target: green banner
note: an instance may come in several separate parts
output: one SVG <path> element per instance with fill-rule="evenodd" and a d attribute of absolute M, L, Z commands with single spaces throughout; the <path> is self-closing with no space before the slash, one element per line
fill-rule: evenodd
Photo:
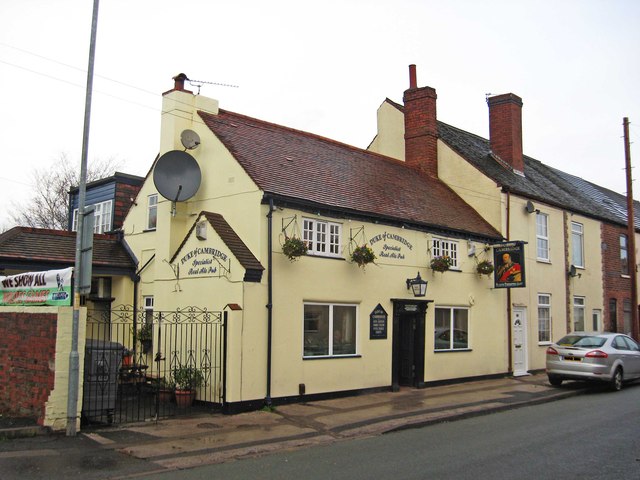
<path fill-rule="evenodd" d="M 71 306 L 71 282 L 73 267 L 65 269 L 23 273 L 10 276 L 0 276 L 0 305 L 38 305 Z"/>

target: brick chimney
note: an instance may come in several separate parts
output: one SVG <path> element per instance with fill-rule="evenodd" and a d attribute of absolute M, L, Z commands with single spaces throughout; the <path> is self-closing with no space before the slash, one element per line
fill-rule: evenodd
<path fill-rule="evenodd" d="M 405 162 L 410 166 L 426 174 L 434 177 L 438 177 L 437 164 L 437 142 L 436 101 L 437 97 L 435 89 L 428 87 L 417 88 L 416 65 L 410 65 L 410 87 L 404 93 L 405 155 Z"/>
<path fill-rule="evenodd" d="M 522 99 L 514 94 L 508 93 L 487 98 L 489 109 L 490 139 L 490 145 L 492 152 L 518 172 L 524 173 L 524 166 L 522 140 Z"/>

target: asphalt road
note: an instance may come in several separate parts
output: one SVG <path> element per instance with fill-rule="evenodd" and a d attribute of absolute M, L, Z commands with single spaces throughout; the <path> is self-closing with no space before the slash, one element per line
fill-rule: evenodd
<path fill-rule="evenodd" d="M 340 442 L 332 445 L 270 455 L 263 457 L 169 473 L 137 477 L 141 479 L 214 479 L 237 480 L 242 479 L 351 480 L 379 478 L 408 479 L 582 479 L 640 479 L 640 385 L 636 384 L 617 392 L 593 390 L 586 394 L 546 404 L 422 428 L 396 432 L 377 437 Z"/>

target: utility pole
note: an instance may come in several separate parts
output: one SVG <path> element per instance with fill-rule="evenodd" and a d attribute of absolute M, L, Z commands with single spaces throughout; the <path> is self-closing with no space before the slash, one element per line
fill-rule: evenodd
<path fill-rule="evenodd" d="M 623 123 L 625 156 L 627 191 L 627 209 L 628 247 L 630 271 L 632 315 L 631 335 L 637 340 L 639 339 L 638 306 L 637 275 L 636 260 L 635 233 L 635 223 L 633 199 L 630 146 L 629 133 L 629 121 L 627 117 L 623 117 Z"/>
<path fill-rule="evenodd" d="M 83 261 L 86 257 L 83 253 L 83 239 L 86 227 L 84 222 L 85 212 L 86 182 L 89 134 L 95 49 L 98 15 L 99 0 L 94 0 L 90 44 L 85 102 L 85 108 L 82 151 L 78 207 L 78 218 L 76 234 L 76 246 L 74 276 L 74 290 L 71 347 L 69 358 L 69 367 L 66 436 L 75 436 L 77 432 L 76 424 L 78 415 L 79 368 L 78 337 L 79 333 L 80 297 L 82 287 L 80 279 L 84 266 Z M 87 261 L 91 262 L 90 256 Z"/>

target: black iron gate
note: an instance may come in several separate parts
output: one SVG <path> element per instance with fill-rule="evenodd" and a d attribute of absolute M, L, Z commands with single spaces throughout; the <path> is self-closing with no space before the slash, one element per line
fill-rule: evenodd
<path fill-rule="evenodd" d="M 225 324 L 223 314 L 193 307 L 171 311 L 134 310 L 126 305 L 106 311 L 89 310 L 87 314 L 86 342 L 84 367 L 82 417 L 83 423 L 123 423 L 150 420 L 188 413 L 196 409 L 216 410 L 224 403 Z"/>

